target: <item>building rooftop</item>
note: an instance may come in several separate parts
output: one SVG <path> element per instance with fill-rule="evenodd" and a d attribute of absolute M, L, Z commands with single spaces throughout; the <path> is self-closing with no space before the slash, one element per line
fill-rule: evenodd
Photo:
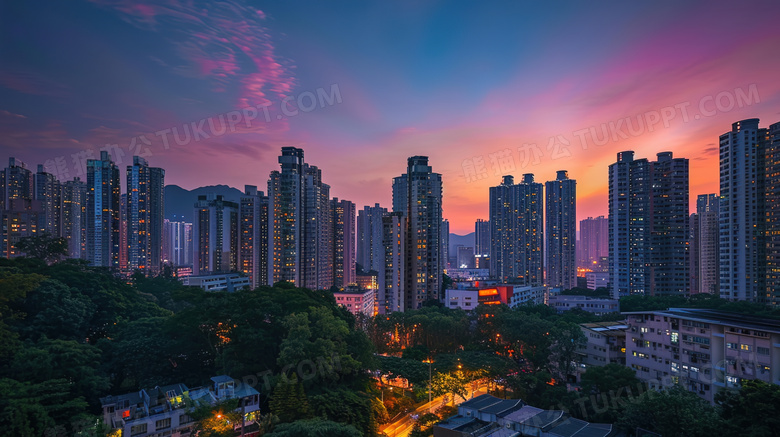
<path fill-rule="evenodd" d="M 553 298 L 560 300 L 583 300 L 587 301 L 596 300 L 602 301 L 604 300 L 613 301 L 617 302 L 619 300 L 614 299 L 609 296 L 593 296 L 575 295 L 553 294 L 549 297 L 552 299 Z"/>
<path fill-rule="evenodd" d="M 579 325 L 582 327 L 601 334 L 607 336 L 625 336 L 625 330 L 629 328 L 628 324 L 624 322 L 597 322 L 595 323 L 584 323 Z"/>
<path fill-rule="evenodd" d="M 504 400 L 488 394 L 484 394 L 460 404 L 460 407 L 474 409 L 482 409 L 492 405 L 494 405 Z"/>
<path fill-rule="evenodd" d="M 504 419 L 516 422 L 522 422 L 527 419 L 536 415 L 544 411 L 542 409 L 526 405 L 520 409 L 512 412 L 505 416 Z"/>
<path fill-rule="evenodd" d="M 509 414 L 510 412 L 515 410 L 524 406 L 524 401 L 517 399 L 510 399 L 508 400 L 502 400 L 499 402 L 486 407 L 480 409 L 481 413 L 495 414 L 499 416 L 503 413 Z"/>
<path fill-rule="evenodd" d="M 234 381 L 234 379 L 226 375 L 221 375 L 210 378 L 214 383 L 229 383 Z"/>
<path fill-rule="evenodd" d="M 780 333 L 780 320 L 727 311 L 704 309 L 674 308 L 670 308 L 667 310 L 660 310 L 629 312 L 621 313 L 626 315 L 647 314 L 653 314 L 671 317 L 683 318 L 708 323 L 722 324 L 731 326 L 771 332 Z"/>
<path fill-rule="evenodd" d="M 535 415 L 527 417 L 523 420 L 518 422 L 526 425 L 535 427 L 543 429 L 550 426 L 562 418 L 565 412 L 561 410 L 544 410 L 539 413 Z"/>

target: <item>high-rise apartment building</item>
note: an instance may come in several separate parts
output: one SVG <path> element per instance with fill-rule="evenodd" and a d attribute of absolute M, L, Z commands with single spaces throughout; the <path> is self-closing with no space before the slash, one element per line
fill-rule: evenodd
<path fill-rule="evenodd" d="M 441 267 L 442 273 L 448 269 L 450 264 L 449 253 L 450 249 L 449 246 L 449 240 L 450 228 L 448 219 L 443 219 L 441 224 L 440 233 L 440 253 Z"/>
<path fill-rule="evenodd" d="M 237 271 L 239 267 L 238 256 L 239 225 L 238 221 L 239 207 L 237 203 L 225 200 L 222 195 L 200 195 L 194 206 L 194 215 L 192 231 L 193 235 L 193 275 L 203 275 L 211 273 L 224 273 Z"/>
<path fill-rule="evenodd" d="M 719 264 L 719 196 L 715 194 L 706 194 L 697 196 L 697 213 L 691 215 L 692 221 L 695 216 L 695 223 L 691 222 L 692 235 L 691 246 L 691 277 L 693 281 L 691 285 L 691 293 L 705 293 L 719 295 L 719 289 L 720 271 Z"/>
<path fill-rule="evenodd" d="M 475 256 L 486 257 L 490 257 L 491 240 L 490 233 L 490 224 L 489 220 L 477 219 L 475 223 Z"/>
<path fill-rule="evenodd" d="M 578 267 L 597 271 L 601 258 L 609 256 L 609 220 L 603 216 L 594 217 L 590 217 L 580 221 L 580 238 L 577 246 L 578 258 Z"/>
<path fill-rule="evenodd" d="M 21 199 L 32 200 L 34 197 L 34 181 L 33 174 L 23 162 L 13 157 L 10 157 L 8 166 L 4 170 L 0 171 L 0 203 L 2 203 L 2 209 L 10 209 L 10 201 L 16 199 Z"/>
<path fill-rule="evenodd" d="M 61 221 L 62 191 L 60 183 L 55 176 L 45 171 L 43 165 L 38 165 L 37 172 L 34 176 L 34 199 L 40 202 L 41 213 L 39 217 L 38 231 L 42 233 L 46 233 L 54 237 L 61 237 Z"/>
<path fill-rule="evenodd" d="M 556 181 L 549 181 L 545 183 L 546 199 L 546 282 L 547 286 L 564 290 L 568 290 L 576 287 L 576 225 L 576 180 L 569 179 L 567 171 L 558 171 Z"/>
<path fill-rule="evenodd" d="M 490 264 L 491 277 L 501 281 L 532 286 L 543 286 L 543 185 L 535 182 L 533 174 L 524 174 L 522 183 L 515 185 L 513 176 L 504 176 L 501 184 L 490 188 L 491 259 Z"/>
<path fill-rule="evenodd" d="M 62 235 L 66 240 L 68 244 L 68 257 L 79 259 L 86 259 L 87 240 L 86 221 L 85 213 L 86 209 L 87 187 L 85 183 L 78 178 L 74 178 L 73 180 L 65 182 L 62 186 L 62 206 L 61 210 L 62 222 Z"/>
<path fill-rule="evenodd" d="M 295 147 L 283 147 L 279 162 L 282 170 L 271 172 L 268 184 L 269 208 L 269 250 L 272 255 L 269 261 L 269 278 L 272 282 L 285 281 L 292 282 L 299 286 L 314 289 L 325 289 L 333 286 L 333 249 L 332 214 L 330 210 L 330 186 L 323 183 L 320 169 L 305 163 L 303 150 Z"/>
<path fill-rule="evenodd" d="M 119 229 L 119 270 L 120 274 L 124 276 L 128 275 L 129 271 L 128 266 L 129 268 L 128 258 L 129 254 L 128 219 L 128 212 L 127 205 L 128 193 L 120 194 Z"/>
<path fill-rule="evenodd" d="M 407 172 L 393 179 L 393 211 L 403 213 L 406 219 L 406 224 L 405 309 L 417 309 L 427 300 L 439 300 L 441 291 L 442 265 L 442 245 L 441 241 L 443 220 L 442 215 L 442 182 L 441 175 L 432 171 L 432 167 L 428 165 L 428 158 L 424 156 L 412 156 L 407 160 Z"/>
<path fill-rule="evenodd" d="M 269 201 L 262 191 L 258 191 L 256 186 L 246 185 L 244 194 L 240 199 L 239 224 L 239 270 L 250 278 L 252 289 L 260 286 L 269 285 L 268 278 L 268 217 Z"/>
<path fill-rule="evenodd" d="M 281 170 L 271 172 L 268 184 L 269 208 L 269 251 L 271 255 L 269 262 L 269 278 L 273 284 L 280 281 L 287 281 L 300 286 L 300 270 L 302 241 L 301 236 L 303 225 L 302 211 L 305 204 L 304 197 L 304 171 L 303 150 L 292 147 L 284 147 L 279 158 Z"/>
<path fill-rule="evenodd" d="M 355 226 L 355 204 L 347 200 L 341 200 L 335 198 L 331 200 L 331 205 L 333 229 L 333 253 L 332 257 L 333 263 L 333 285 L 341 290 L 349 285 L 356 283 L 356 273 L 355 266 L 356 262 L 355 249 L 355 239 L 356 235 Z"/>
<path fill-rule="evenodd" d="M 649 236 L 646 217 L 649 209 L 649 163 L 647 159 L 634 159 L 634 151 L 618 152 L 617 161 L 609 166 L 609 281 L 613 298 L 633 294 L 644 294 L 646 290 L 645 281 L 649 259 L 646 259 Z"/>
<path fill-rule="evenodd" d="M 361 266 L 364 271 L 372 271 L 381 272 L 384 268 L 384 247 L 382 243 L 382 218 L 388 214 L 387 208 L 382 208 L 378 203 L 373 206 L 366 206 L 357 213 L 357 249 L 356 262 Z"/>
<path fill-rule="evenodd" d="M 384 277 L 378 287 L 378 314 L 385 314 L 398 311 L 405 311 L 407 302 L 406 295 L 406 268 L 407 264 L 406 251 L 407 229 L 405 214 L 401 212 L 393 212 L 385 215 L 382 219 L 384 258 L 383 268 L 379 271 L 379 275 Z"/>
<path fill-rule="evenodd" d="M 719 136 L 720 166 L 720 199 L 719 212 L 720 234 L 719 247 L 720 269 L 720 296 L 725 299 L 734 300 L 761 301 L 766 294 L 766 248 L 766 229 L 767 219 L 765 205 L 766 155 L 768 136 L 768 129 L 759 128 L 759 119 L 747 119 L 732 124 L 732 130 Z"/>
<path fill-rule="evenodd" d="M 475 261 L 474 248 L 470 246 L 466 246 L 458 245 L 456 249 L 456 260 L 457 262 L 456 267 L 460 269 L 471 269 L 475 268 Z"/>
<path fill-rule="evenodd" d="M 689 217 L 689 233 L 688 237 L 689 241 L 689 287 L 691 295 L 700 293 L 699 262 L 700 264 L 699 251 L 699 241 L 700 225 L 698 213 L 692 213 Z"/>
<path fill-rule="evenodd" d="M 176 268 L 183 267 L 192 267 L 192 253 L 193 249 L 192 232 L 192 223 L 181 221 L 171 221 L 165 218 L 164 223 L 164 253 L 165 251 L 164 261 L 168 264 Z"/>
<path fill-rule="evenodd" d="M 87 233 L 87 259 L 91 265 L 106 267 L 119 270 L 120 266 L 120 176 L 119 171 L 107 151 L 101 151 L 100 159 L 87 159 L 87 173 L 86 225 Z"/>
<path fill-rule="evenodd" d="M 127 245 L 128 249 L 127 266 L 129 273 L 140 272 L 147 276 L 153 276 L 160 273 L 163 261 L 163 255 L 162 251 L 163 241 L 164 206 L 164 178 L 165 172 L 162 168 L 150 167 L 143 157 L 133 156 L 133 165 L 127 167 L 127 203 L 126 207 L 127 231 Z"/>
<path fill-rule="evenodd" d="M 686 295 L 690 292 L 689 271 L 689 244 L 688 240 L 689 228 L 689 160 L 684 158 L 674 158 L 672 152 L 663 152 L 657 154 L 657 160 L 650 163 L 651 185 L 651 202 L 649 212 L 650 250 L 650 293 L 654 295 Z"/>
<path fill-rule="evenodd" d="M 765 202 L 766 210 L 766 291 L 763 300 L 767 304 L 775 306 L 780 304 L 780 123 L 770 124 L 766 149 L 766 179 L 765 188 L 766 198 Z"/>
<path fill-rule="evenodd" d="M 330 186 L 322 181 L 321 170 L 315 166 L 305 165 L 304 172 L 304 189 L 305 199 L 303 211 L 304 223 L 302 237 L 303 243 L 302 248 L 301 279 L 302 286 L 311 289 L 329 289 L 333 284 L 333 220 L 330 199 Z"/>
<path fill-rule="evenodd" d="M 635 160 L 632 151 L 618 152 L 618 160 L 609 166 L 609 242 L 610 246 L 609 267 L 611 291 L 614 298 L 631 294 L 688 294 L 690 285 L 689 278 L 688 238 L 689 234 L 688 197 L 688 159 L 673 157 L 671 152 L 659 152 L 657 161 L 650 162 L 646 159 Z"/>

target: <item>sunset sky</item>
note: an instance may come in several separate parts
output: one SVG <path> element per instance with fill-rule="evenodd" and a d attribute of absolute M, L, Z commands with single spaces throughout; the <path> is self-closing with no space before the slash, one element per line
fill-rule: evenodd
<path fill-rule="evenodd" d="M 123 152 L 116 160 L 123 173 L 132 153 L 146 155 L 150 165 L 166 168 L 166 182 L 190 189 L 205 185 L 258 186 L 265 190 L 269 172 L 276 168 L 281 146 L 302 146 L 308 163 L 321 167 L 332 196 L 352 200 L 359 208 L 377 202 L 391 206 L 391 179 L 405 171 L 406 157 L 425 154 L 444 180 L 444 214 L 455 233 L 473 232 L 474 219 L 488 217 L 488 187 L 499 184 L 502 174 L 534 173 L 538 182 L 554 179 L 556 170 L 566 170 L 578 183 L 578 219 L 607 214 L 607 168 L 619 150 L 634 150 L 638 158 L 652 158 L 662 150 L 690 159 L 690 196 L 718 192 L 717 138 L 741 118 L 760 118 L 762 128 L 780 120 L 780 1 L 535 2 L 417 1 L 388 2 L 184 1 L 71 0 L 2 2 L 0 10 L 0 160 L 12 155 L 31 165 L 44 164 L 62 180 L 80 175 L 83 160 L 103 149 Z M 224 134 L 215 134 L 235 113 L 259 105 L 269 105 L 253 121 L 241 115 Z M 337 91 L 341 102 L 311 102 L 316 93 Z M 209 136 L 194 140 L 193 122 Z"/>

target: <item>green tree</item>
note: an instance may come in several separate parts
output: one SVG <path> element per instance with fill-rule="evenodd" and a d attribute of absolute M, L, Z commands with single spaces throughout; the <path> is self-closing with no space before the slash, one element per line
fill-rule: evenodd
<path fill-rule="evenodd" d="M 756 380 L 743 380 L 739 391 L 721 391 L 715 396 L 716 404 L 720 406 L 722 418 L 726 421 L 726 428 L 727 432 L 723 432 L 724 435 L 747 435 L 759 437 L 780 435 L 780 386 Z"/>
<path fill-rule="evenodd" d="M 638 428 L 658 433 L 666 437 L 707 437 L 715 435 L 723 435 L 723 421 L 719 416 L 716 409 L 695 394 L 690 392 L 677 385 L 659 392 L 651 391 L 646 392 L 634 401 L 628 404 L 615 426 L 628 434 L 632 434 Z"/>
<path fill-rule="evenodd" d="M 82 339 L 88 336 L 91 321 L 96 311 L 96 307 L 89 298 L 80 293 L 77 289 L 68 286 L 56 280 L 48 279 L 43 281 L 33 290 L 28 293 L 25 300 L 24 309 L 27 314 L 27 319 L 23 332 L 29 336 L 36 337 L 43 335 L 48 337 L 69 340 L 75 340 Z"/>
<path fill-rule="evenodd" d="M 73 399 L 81 398 L 91 401 L 93 407 L 97 407 L 98 398 L 106 393 L 110 387 L 108 378 L 100 371 L 101 359 L 101 351 L 97 347 L 66 340 L 54 340 L 44 337 L 37 342 L 28 341 L 23 349 L 17 353 L 10 367 L 10 374 L 21 380 L 41 384 L 51 380 L 65 380 L 70 381 L 69 390 Z"/>
<path fill-rule="evenodd" d="M 598 422 L 614 423 L 621 415 L 626 405 L 640 393 L 646 389 L 635 375 L 634 370 L 618 364 L 612 363 L 605 366 L 589 367 L 581 378 L 581 386 L 584 392 L 582 397 L 568 399 L 569 408 L 573 416 Z"/>
<path fill-rule="evenodd" d="M 48 263 L 58 261 L 67 255 L 68 246 L 66 238 L 60 237 L 54 237 L 48 233 L 26 237 L 22 237 L 16 245 L 19 250 L 31 257 L 46 261 Z"/>
<path fill-rule="evenodd" d="M 280 424 L 270 434 L 266 434 L 267 437 L 361 437 L 364 435 L 353 426 L 321 419 L 311 419 L 309 420 L 300 420 L 292 423 Z"/>
<path fill-rule="evenodd" d="M 44 435 L 44 430 L 54 429 L 59 425 L 63 431 L 72 431 L 64 424 L 70 424 L 72 418 L 81 416 L 86 412 L 87 404 L 82 397 L 75 398 L 71 393 L 70 382 L 64 379 L 53 379 L 38 383 L 22 382 L 11 379 L 5 378 L 0 380 L 0 392 L 4 394 L 0 399 L 0 429 L 4 430 L 7 435 L 22 436 L 37 436 Z"/>
<path fill-rule="evenodd" d="M 308 398 L 305 393 L 302 383 L 294 376 L 288 380 L 282 379 L 276 384 L 269 402 L 269 406 L 272 413 L 279 418 L 279 422 L 287 423 L 311 417 L 311 411 Z"/>
<path fill-rule="evenodd" d="M 557 322 L 552 333 L 553 339 L 551 347 L 551 370 L 556 380 L 562 383 L 566 381 L 568 377 L 574 373 L 576 366 L 580 359 L 579 350 L 587 344 L 587 340 L 579 325 L 573 323 L 561 322 Z"/>
<path fill-rule="evenodd" d="M 192 406 L 188 414 L 196 421 L 194 435 L 201 437 L 235 437 L 234 427 L 241 422 L 241 413 L 237 410 L 239 405 L 237 399 L 232 399 L 213 405 L 203 402 Z"/>
<path fill-rule="evenodd" d="M 0 268 L 0 365 L 12 357 L 19 345 L 18 338 L 18 331 L 9 326 L 24 318 L 25 314 L 19 310 L 20 306 L 29 293 L 36 288 L 45 278 L 43 275 L 22 273 L 18 268 Z"/>
<path fill-rule="evenodd" d="M 469 380 L 462 371 L 456 371 L 454 372 L 438 373 L 434 375 L 431 382 L 432 391 L 435 396 L 439 396 L 452 393 L 451 394 L 460 396 L 465 401 L 467 400 Z"/>
<path fill-rule="evenodd" d="M 367 395 L 344 389 L 333 390 L 327 389 L 322 394 L 311 396 L 311 405 L 313 406 L 314 416 L 323 418 L 330 421 L 352 425 L 364 435 L 376 435 L 378 426 L 377 420 L 372 403 L 372 398 Z"/>

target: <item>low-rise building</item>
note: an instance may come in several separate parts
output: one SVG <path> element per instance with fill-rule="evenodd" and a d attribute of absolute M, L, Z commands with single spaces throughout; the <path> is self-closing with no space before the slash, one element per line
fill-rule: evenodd
<path fill-rule="evenodd" d="M 508 304 L 511 307 L 527 304 L 544 304 L 547 290 L 544 286 L 512 286 L 513 288 L 511 297 Z"/>
<path fill-rule="evenodd" d="M 186 276 L 178 278 L 183 285 L 188 286 L 196 286 L 208 291 L 225 291 L 232 292 L 244 288 L 251 288 L 250 278 L 241 275 L 237 273 L 227 273 L 225 274 L 202 275 L 196 276 Z"/>
<path fill-rule="evenodd" d="M 212 385 L 190 390 L 183 384 L 175 384 L 147 389 L 116 396 L 108 396 L 100 399 L 102 407 L 104 423 L 114 430 L 121 430 L 121 436 L 137 437 L 158 436 L 188 437 L 196 424 L 188 413 L 193 406 L 204 403 L 212 405 L 231 399 L 239 399 L 239 407 L 236 411 L 242 411 L 244 415 L 243 427 L 255 422 L 255 414 L 259 409 L 259 392 L 245 384 L 238 383 L 227 375 L 211 378 Z M 240 428 L 241 423 L 236 423 L 236 427 Z"/>
<path fill-rule="evenodd" d="M 618 299 L 602 298 L 574 295 L 569 295 L 551 294 L 548 299 L 548 305 L 556 309 L 559 314 L 574 308 L 578 308 L 584 311 L 598 315 L 620 312 Z"/>
<path fill-rule="evenodd" d="M 362 314 L 368 317 L 374 316 L 375 310 L 375 302 L 376 290 L 370 289 L 359 289 L 356 287 L 348 287 L 344 290 L 333 293 L 337 304 L 345 307 L 354 315 Z"/>
<path fill-rule="evenodd" d="M 629 326 L 624 322 L 601 322 L 597 323 L 589 323 L 581 324 L 580 327 L 588 342 L 580 348 L 578 352 L 581 357 L 580 364 L 582 373 L 590 367 L 597 367 L 604 366 L 608 364 L 615 364 L 626 365 L 626 330 Z"/>
<path fill-rule="evenodd" d="M 547 437 L 579 436 L 588 437 L 610 437 L 616 433 L 611 424 L 596 424 L 572 418 L 562 410 L 544 410 L 526 405 L 522 400 L 503 400 L 487 394 L 472 399 L 459 405 L 458 414 L 433 426 L 433 437 L 517 437 L 524 436 Z"/>
<path fill-rule="evenodd" d="M 476 308 L 479 303 L 479 290 L 474 288 L 470 289 L 447 289 L 445 292 L 445 301 L 444 303 L 447 308 L 454 309 L 460 309 L 470 311 Z"/>
<path fill-rule="evenodd" d="M 780 321 L 749 315 L 716 310 L 671 308 L 667 310 L 623 313 L 627 316 L 626 365 L 636 370 L 637 378 L 653 385 L 679 384 L 712 403 L 717 392 L 724 389 L 737 388 L 742 380 L 759 380 L 780 385 Z"/>
<path fill-rule="evenodd" d="M 608 286 L 609 276 L 609 272 L 586 272 L 585 275 L 586 280 L 588 289 L 595 290 L 599 288 L 605 288 Z"/>
<path fill-rule="evenodd" d="M 490 276 L 489 269 L 483 268 L 451 268 L 447 270 L 447 275 L 454 280 L 481 280 L 488 279 Z"/>

